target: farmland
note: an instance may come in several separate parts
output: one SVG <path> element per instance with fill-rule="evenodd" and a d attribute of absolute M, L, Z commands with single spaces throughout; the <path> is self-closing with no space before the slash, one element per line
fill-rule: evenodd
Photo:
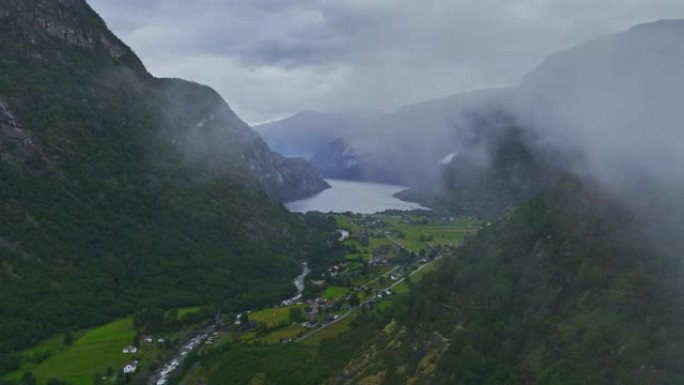
<path fill-rule="evenodd" d="M 98 328 L 86 332 L 71 345 L 64 344 L 61 336 L 56 336 L 25 352 L 24 356 L 48 352 L 49 358 L 37 364 L 26 363 L 19 371 L 9 375 L 7 379 L 19 379 L 24 371 L 31 371 L 41 385 L 46 383 L 48 379 L 56 378 L 74 385 L 92 385 L 94 375 L 97 371 L 103 375 L 110 369 L 118 372 L 123 365 L 133 358 L 121 352 L 123 347 L 131 344 L 136 334 L 131 317 L 115 321 Z"/>

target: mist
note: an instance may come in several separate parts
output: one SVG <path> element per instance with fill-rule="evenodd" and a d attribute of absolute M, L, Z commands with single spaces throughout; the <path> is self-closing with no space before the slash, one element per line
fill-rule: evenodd
<path fill-rule="evenodd" d="M 631 208 L 651 225 L 650 230 L 657 233 L 674 229 L 675 225 L 684 223 L 684 211 L 680 200 L 684 193 L 684 152 L 681 147 L 684 140 L 684 21 L 663 21 L 637 26 L 626 32 L 601 38 L 587 44 L 553 55 L 523 79 L 520 85 L 513 109 L 521 123 L 534 130 L 550 146 L 575 155 L 571 168 L 580 175 L 593 181 Z"/>

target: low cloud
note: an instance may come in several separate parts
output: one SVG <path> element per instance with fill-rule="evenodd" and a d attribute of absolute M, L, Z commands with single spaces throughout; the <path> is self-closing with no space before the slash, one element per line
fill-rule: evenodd
<path fill-rule="evenodd" d="M 634 208 L 651 225 L 643 230 L 661 233 L 679 232 L 684 220 L 684 208 L 680 202 L 684 192 L 684 122 L 684 21 L 662 21 L 636 27 L 625 33 L 601 38 L 589 44 L 552 56 L 540 67 L 525 78 L 521 85 L 517 108 L 526 125 L 535 127 L 542 137 L 553 145 L 579 155 L 575 165 L 580 173 L 593 179 L 620 200 Z"/>
<path fill-rule="evenodd" d="M 304 110 L 336 110 L 366 108 L 392 109 L 405 104 L 478 88 L 511 85 L 548 54 L 606 33 L 616 32 L 638 23 L 666 17 L 684 16 L 684 4 L 673 0 L 607 1 L 598 6 L 593 1 L 505 0 L 428 0 L 424 1 L 404 0 L 204 0 L 191 2 L 176 0 L 88 0 L 114 31 L 136 51 L 155 75 L 180 77 L 206 83 L 218 90 L 244 119 L 252 123 L 273 119 Z"/>

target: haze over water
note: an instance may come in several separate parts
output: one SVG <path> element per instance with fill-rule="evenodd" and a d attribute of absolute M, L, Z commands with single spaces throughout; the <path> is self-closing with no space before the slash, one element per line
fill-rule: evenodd
<path fill-rule="evenodd" d="M 291 212 L 306 212 L 310 211 L 331 212 L 351 212 L 367 214 L 387 210 L 401 210 L 428 209 L 416 203 L 404 202 L 392 196 L 394 194 L 407 188 L 405 187 L 378 183 L 335 180 L 326 180 L 332 187 L 312 197 L 284 204 Z"/>

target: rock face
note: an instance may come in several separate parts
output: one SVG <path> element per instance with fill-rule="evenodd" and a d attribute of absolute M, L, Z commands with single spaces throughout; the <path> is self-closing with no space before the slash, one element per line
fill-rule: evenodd
<path fill-rule="evenodd" d="M 37 46 L 50 43 L 56 40 L 74 47 L 93 51 L 104 52 L 112 58 L 126 61 L 131 65 L 140 69 L 144 68 L 141 62 L 125 44 L 107 30 L 103 21 L 91 11 L 84 0 L 5 0 L 0 7 L 0 19 L 3 23 L 11 24 L 21 19 L 22 28 L 4 31 L 18 42 L 27 45 Z"/>
<path fill-rule="evenodd" d="M 4 102 L 0 99 L 0 152 L 7 143 L 16 142 L 26 144 L 30 143 L 19 121 L 9 109 Z"/>

